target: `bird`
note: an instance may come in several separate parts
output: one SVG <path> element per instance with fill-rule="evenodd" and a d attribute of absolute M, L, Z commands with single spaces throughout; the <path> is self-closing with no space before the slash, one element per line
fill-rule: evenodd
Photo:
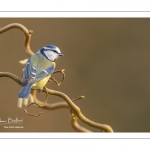
<path fill-rule="evenodd" d="M 58 47 L 54 45 L 46 45 L 38 51 L 32 56 L 27 60 L 25 67 L 23 71 L 21 82 L 22 84 L 22 88 L 19 92 L 18 94 L 18 98 L 22 98 L 27 99 L 29 96 L 31 88 L 32 89 L 42 90 L 45 85 L 48 81 L 52 73 L 54 72 L 56 65 L 55 61 L 61 56 L 63 56 L 63 55 Z"/>

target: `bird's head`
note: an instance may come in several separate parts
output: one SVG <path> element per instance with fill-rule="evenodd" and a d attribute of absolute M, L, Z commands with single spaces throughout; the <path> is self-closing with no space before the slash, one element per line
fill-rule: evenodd
<path fill-rule="evenodd" d="M 58 47 L 57 47 L 53 45 L 48 45 L 46 46 L 45 46 L 41 49 L 39 51 L 42 56 L 43 54 L 43 56 L 51 61 L 56 61 L 60 56 L 64 56 L 63 55 Z"/>

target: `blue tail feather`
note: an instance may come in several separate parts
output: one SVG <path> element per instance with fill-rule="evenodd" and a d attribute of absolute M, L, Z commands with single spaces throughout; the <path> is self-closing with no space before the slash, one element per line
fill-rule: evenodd
<path fill-rule="evenodd" d="M 27 85 L 23 87 L 22 88 L 19 92 L 18 94 L 18 98 L 28 98 L 29 96 L 30 91 L 32 86 L 30 83 L 29 85 Z"/>

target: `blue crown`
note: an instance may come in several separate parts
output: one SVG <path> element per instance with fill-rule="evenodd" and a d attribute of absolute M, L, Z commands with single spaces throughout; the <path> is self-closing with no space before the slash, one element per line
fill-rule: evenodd
<path fill-rule="evenodd" d="M 56 46 L 52 45 L 45 45 L 47 46 L 43 46 L 50 49 L 53 49 L 58 48 Z"/>

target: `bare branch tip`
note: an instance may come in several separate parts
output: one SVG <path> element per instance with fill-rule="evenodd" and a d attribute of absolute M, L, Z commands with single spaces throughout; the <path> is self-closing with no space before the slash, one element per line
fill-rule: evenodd
<path fill-rule="evenodd" d="M 29 30 L 29 34 L 32 34 L 33 32 L 33 30 Z"/>
<path fill-rule="evenodd" d="M 79 98 L 84 99 L 85 99 L 85 96 L 82 96 Z"/>
<path fill-rule="evenodd" d="M 18 64 L 25 65 L 28 59 L 25 59 L 18 62 L 20 63 Z"/>

